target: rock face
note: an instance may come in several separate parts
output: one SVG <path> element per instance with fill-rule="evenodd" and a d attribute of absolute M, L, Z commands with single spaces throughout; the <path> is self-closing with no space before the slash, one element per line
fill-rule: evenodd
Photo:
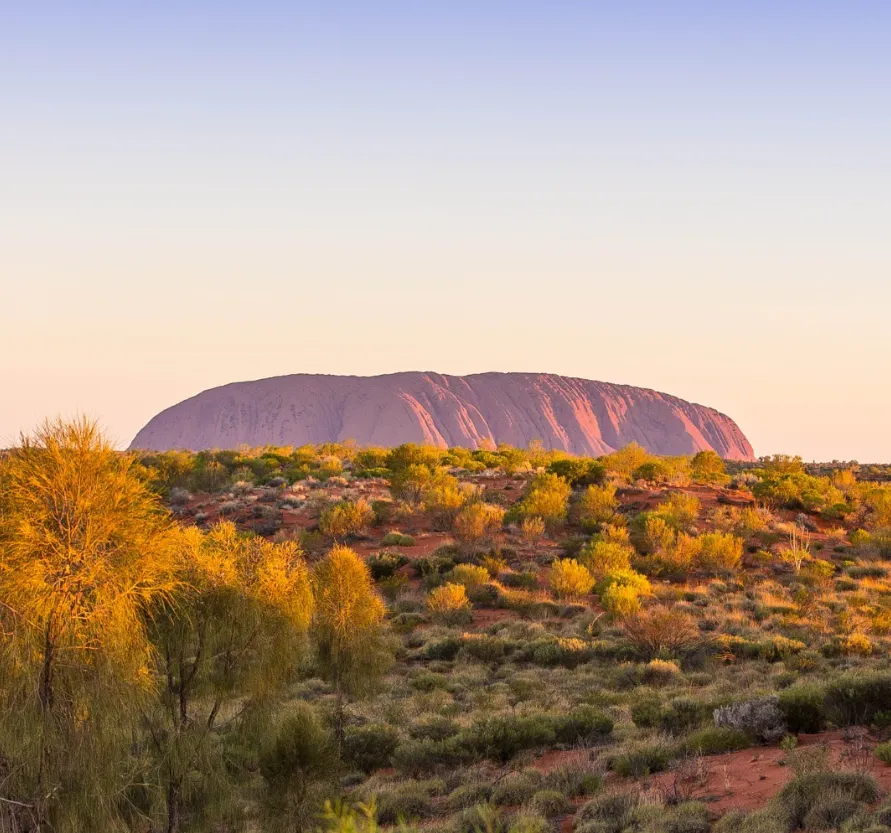
<path fill-rule="evenodd" d="M 753 460 L 753 448 L 733 420 L 715 410 L 651 390 L 547 374 L 517 373 L 485 373 L 459 377 L 427 372 L 408 372 L 368 377 L 299 374 L 237 383 L 207 390 L 156 415 L 135 437 L 130 448 L 150 450 L 227 448 L 268 445 L 296 445 L 352 439 L 362 445 L 392 446 L 405 442 L 476 448 L 485 440 L 525 447 L 533 440 L 580 455 L 603 455 L 634 441 L 656 454 L 681 455 L 711 448 L 727 459 Z"/>

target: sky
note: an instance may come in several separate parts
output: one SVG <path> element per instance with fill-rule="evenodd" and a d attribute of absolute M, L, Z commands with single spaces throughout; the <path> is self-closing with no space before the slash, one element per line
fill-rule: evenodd
<path fill-rule="evenodd" d="M 891 461 L 891 49 L 891 5 L 886 2 L 688 2 L 684 0 L 369 2 L 53 2 L 0 2 L 0 447 L 49 416 L 83 413 L 97 418 L 122 446 L 159 410 L 219 383 L 301 372 L 371 374 L 401 370 L 550 372 L 653 388 L 711 406 L 735 418 L 759 455 L 780 452 L 821 460 Z"/>

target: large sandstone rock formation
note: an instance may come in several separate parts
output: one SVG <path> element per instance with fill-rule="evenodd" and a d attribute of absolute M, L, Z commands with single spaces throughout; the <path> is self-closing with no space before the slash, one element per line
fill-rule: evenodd
<path fill-rule="evenodd" d="M 524 447 L 534 440 L 581 455 L 601 455 L 635 441 L 654 453 L 677 455 L 712 449 L 728 459 L 753 459 L 752 447 L 733 420 L 715 410 L 651 390 L 547 374 L 519 373 L 485 373 L 459 377 L 427 372 L 406 372 L 370 377 L 299 374 L 230 384 L 203 392 L 156 415 L 135 437 L 130 448 L 151 450 L 225 448 L 266 445 L 295 445 L 352 439 L 363 445 L 391 446 L 410 441 L 440 445 L 476 447 L 488 440 Z"/>

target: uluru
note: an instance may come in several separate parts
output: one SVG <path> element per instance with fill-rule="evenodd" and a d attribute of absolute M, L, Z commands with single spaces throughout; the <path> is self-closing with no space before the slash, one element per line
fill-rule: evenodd
<path fill-rule="evenodd" d="M 525 447 L 537 439 L 545 446 L 581 455 L 602 455 L 635 441 L 655 454 L 678 455 L 712 449 L 726 459 L 752 460 L 754 450 L 733 419 L 711 408 L 648 389 L 543 373 L 483 373 L 456 377 L 432 372 L 402 372 L 368 377 L 307 374 L 297 374 L 229 384 L 204 391 L 159 413 L 133 438 L 130 448 L 145 450 L 232 448 L 242 446 L 316 444 L 351 439 L 362 445 L 391 446 L 406 442 L 477 448 L 486 441 Z"/>

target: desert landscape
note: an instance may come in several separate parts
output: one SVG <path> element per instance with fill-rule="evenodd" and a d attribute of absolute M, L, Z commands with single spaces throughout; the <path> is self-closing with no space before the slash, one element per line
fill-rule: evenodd
<path fill-rule="evenodd" d="M 647 833 L 889 829 L 891 781 L 891 465 L 806 465 L 796 457 L 724 460 L 714 450 L 660 457 L 634 442 L 599 457 L 577 456 L 533 441 L 527 449 L 483 440 L 477 449 L 405 443 L 389 448 L 348 442 L 203 451 L 113 451 L 89 422 L 48 424 L 2 458 L 0 621 L 4 625 L 3 830 L 86 829 L 101 815 L 104 830 L 372 830 Z"/>
<path fill-rule="evenodd" d="M 891 141 L 891 2 L 610 2 L 201 0 L 136 2 L 4 2 L 0 6 L 0 833 L 891 833 Z"/>

